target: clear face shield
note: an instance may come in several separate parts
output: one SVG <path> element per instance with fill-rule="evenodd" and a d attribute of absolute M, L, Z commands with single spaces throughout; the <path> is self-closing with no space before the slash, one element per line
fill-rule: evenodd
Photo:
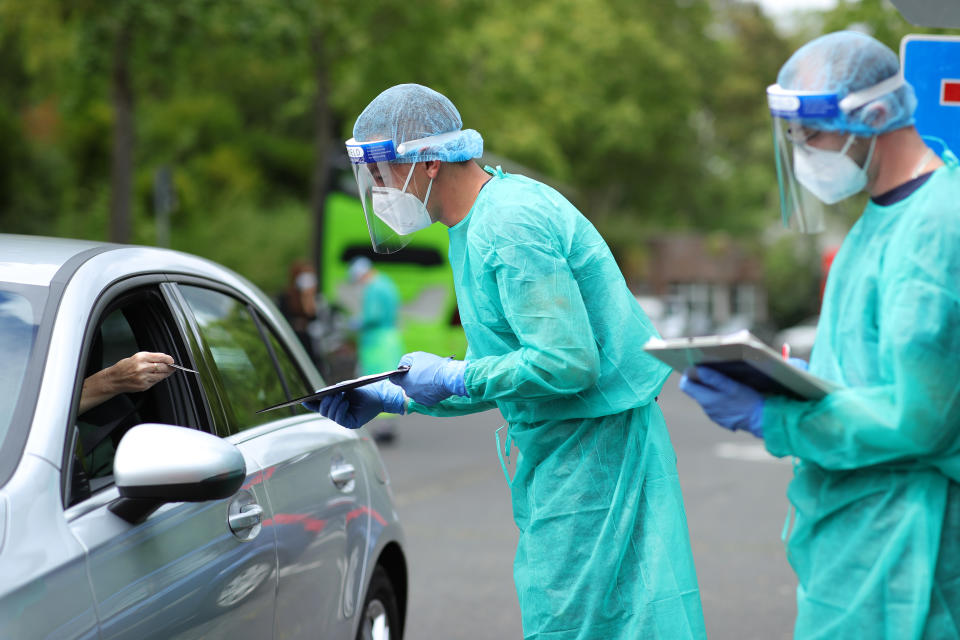
<path fill-rule="evenodd" d="M 898 75 L 874 86 L 848 95 L 842 99 L 835 93 L 791 91 L 774 84 L 767 89 L 768 104 L 773 118 L 773 131 L 782 220 L 785 227 L 804 233 L 823 232 L 827 216 L 840 215 L 853 204 L 847 200 L 864 189 L 868 181 L 867 171 L 873 156 L 877 136 L 871 136 L 866 156 L 858 160 L 854 157 L 864 144 L 859 142 L 865 138 L 824 126 L 827 122 L 861 107 L 880 96 L 895 90 L 903 83 L 902 77 Z"/>
<path fill-rule="evenodd" d="M 436 220 L 427 210 L 433 179 L 427 185 L 422 200 L 412 191 L 417 187 L 414 172 L 417 163 L 401 162 L 402 154 L 409 151 L 436 144 L 442 144 L 446 138 L 459 135 L 459 131 L 406 142 L 396 147 L 392 140 L 361 142 L 351 139 L 346 142 L 347 151 L 353 168 L 373 249 L 378 253 L 393 253 L 403 248 L 410 242 L 412 234 L 431 225 Z"/>

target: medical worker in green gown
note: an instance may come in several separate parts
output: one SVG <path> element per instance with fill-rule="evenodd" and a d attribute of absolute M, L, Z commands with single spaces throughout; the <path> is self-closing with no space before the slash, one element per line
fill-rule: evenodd
<path fill-rule="evenodd" d="M 361 303 L 361 311 L 357 319 L 356 326 L 358 333 L 358 362 L 361 375 L 375 374 L 395 368 L 399 359 L 403 354 L 403 343 L 398 324 L 399 295 L 395 285 L 389 277 L 376 270 L 368 258 L 361 256 L 351 261 L 348 271 L 350 282 L 362 288 Z"/>
<path fill-rule="evenodd" d="M 398 323 L 399 295 L 396 286 L 388 276 L 375 269 L 369 258 L 360 255 L 351 261 L 348 270 L 349 281 L 362 289 L 360 313 L 354 321 L 358 336 L 358 366 L 360 375 L 369 375 L 394 369 L 403 353 L 403 342 Z M 372 435 L 378 443 L 385 444 L 393 441 L 397 434 L 396 420 L 391 417 L 383 416 L 372 426 Z"/>
<path fill-rule="evenodd" d="M 459 113 L 446 97 L 421 85 L 395 85 L 378 96 L 360 115 L 348 146 L 375 250 L 387 252 L 400 249 L 414 232 L 438 220 L 449 227 L 449 250 L 461 320 L 469 343 L 465 361 L 419 352 L 405 355 L 400 362 L 412 368 L 394 380 L 325 398 L 316 409 L 346 427 L 358 427 L 382 410 L 452 416 L 498 408 L 508 422 L 507 438 L 520 451 L 511 488 L 515 522 L 520 530 L 514 573 L 525 638 L 543 640 L 615 640 L 704 638 L 704 625 L 674 453 L 656 398 L 670 370 L 643 352 L 642 344 L 656 332 L 628 289 L 605 242 L 587 219 L 556 191 L 534 180 L 477 165 L 483 142 L 476 130 L 463 130 Z"/>
<path fill-rule="evenodd" d="M 796 638 L 960 638 L 960 176 L 957 159 L 948 149 L 937 155 L 914 129 L 915 95 L 900 73 L 897 54 L 860 32 L 840 32 L 823 36 L 802 47 L 786 62 L 767 94 L 774 121 L 783 214 L 800 229 L 810 231 L 820 226 L 815 214 L 864 190 L 870 199 L 845 239 L 830 270 L 809 371 L 841 386 L 818 402 L 766 397 L 702 366 L 680 384 L 717 423 L 732 429 L 745 429 L 762 438 L 770 454 L 796 458 L 795 475 L 787 493 L 796 513 L 787 544 L 788 557 L 798 576 Z"/>

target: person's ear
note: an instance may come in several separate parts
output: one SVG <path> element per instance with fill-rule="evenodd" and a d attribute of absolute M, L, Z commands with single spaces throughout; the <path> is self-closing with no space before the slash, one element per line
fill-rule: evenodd
<path fill-rule="evenodd" d="M 428 178 L 435 179 L 439 171 L 441 163 L 439 160 L 424 161 L 424 168 L 426 172 Z"/>
<path fill-rule="evenodd" d="M 874 129 L 881 129 L 888 120 L 889 114 L 887 107 L 881 102 L 875 102 L 864 107 L 864 112 L 861 117 L 861 121 L 866 125 Z"/>

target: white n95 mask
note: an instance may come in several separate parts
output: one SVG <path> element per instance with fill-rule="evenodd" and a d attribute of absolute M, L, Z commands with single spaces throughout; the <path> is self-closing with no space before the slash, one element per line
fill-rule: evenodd
<path fill-rule="evenodd" d="M 431 178 L 423 203 L 413 194 L 406 191 L 415 167 L 414 163 L 401 190 L 394 187 L 372 187 L 371 192 L 373 213 L 395 232 L 400 235 L 407 235 L 430 226 L 433 221 L 426 207 L 432 186 Z"/>
<path fill-rule="evenodd" d="M 838 151 L 823 150 L 804 144 L 796 144 L 793 151 L 794 171 L 798 182 L 826 205 L 835 204 L 863 190 L 867 183 L 867 173 L 877 137 L 872 138 L 869 152 L 863 167 L 859 166 L 847 153 L 855 137 L 854 134 L 850 134 L 842 149 Z"/>

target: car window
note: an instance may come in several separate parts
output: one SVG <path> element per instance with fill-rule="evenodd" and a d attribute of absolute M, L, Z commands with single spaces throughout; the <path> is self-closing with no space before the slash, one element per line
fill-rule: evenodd
<path fill-rule="evenodd" d="M 99 316 L 95 317 L 84 352 L 80 400 L 73 426 L 75 435 L 70 477 L 68 504 L 74 504 L 103 488 L 113 484 L 113 461 L 121 439 L 132 426 L 144 423 L 158 423 L 201 428 L 207 422 L 197 404 L 200 388 L 194 374 L 177 371 L 138 390 L 127 389 L 119 394 L 109 391 L 130 369 L 124 365 L 114 366 L 139 352 L 166 353 L 175 360 L 190 367 L 189 357 L 163 298 L 155 286 L 132 290 L 125 290 L 108 302 Z"/>
<path fill-rule="evenodd" d="M 268 414 L 257 414 L 256 410 L 287 400 L 283 384 L 260 332 L 247 306 L 238 300 L 221 292 L 190 285 L 181 285 L 180 289 L 197 322 L 200 333 L 208 348 L 221 378 L 223 389 L 233 413 L 230 432 L 234 432 L 264 423 L 279 416 Z"/>
<path fill-rule="evenodd" d="M 291 397 L 298 397 L 314 391 L 307 382 L 289 354 L 269 327 L 266 331 L 268 339 L 277 359 L 277 363 L 288 386 L 288 390 Z"/>

